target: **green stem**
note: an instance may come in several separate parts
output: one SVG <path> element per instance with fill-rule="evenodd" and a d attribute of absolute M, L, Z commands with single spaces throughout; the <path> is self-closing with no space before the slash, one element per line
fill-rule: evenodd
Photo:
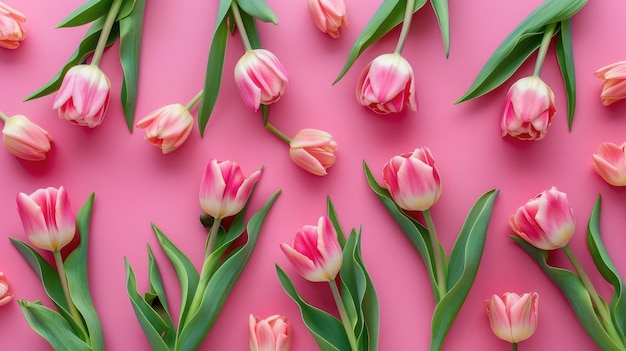
<path fill-rule="evenodd" d="M 280 139 L 288 144 L 292 143 L 291 142 L 291 138 L 290 138 L 279 130 L 272 124 L 268 122 L 265 126 L 268 130 Z"/>
<path fill-rule="evenodd" d="M 535 65 L 533 76 L 538 77 L 540 75 L 545 59 L 556 25 L 556 23 L 552 23 L 547 25 L 546 29 L 545 29 L 541 44 Z"/>
<path fill-rule="evenodd" d="M 235 20 L 236 26 L 240 34 L 246 52 L 252 50 L 252 48 L 244 26 L 240 12 L 236 0 L 231 1 L 231 8 L 234 20 Z"/>
<path fill-rule="evenodd" d="M 58 250 L 54 250 L 53 255 L 62 288 L 63 292 L 69 308 L 71 314 L 76 323 L 83 331 L 87 335 L 85 330 L 84 330 L 82 317 L 80 315 L 70 296 L 67 278 L 64 267 L 64 263 L 62 259 L 61 252 Z"/>
<path fill-rule="evenodd" d="M 8 116 L 7 116 L 3 113 L 0 111 L 0 119 L 4 122 L 6 122 L 8 120 Z"/>
<path fill-rule="evenodd" d="M 202 97 L 204 93 L 204 92 L 203 88 L 186 106 L 187 110 L 189 110 L 189 111 L 199 102 Z"/>
<path fill-rule="evenodd" d="M 423 211 L 424 216 L 429 234 L 430 239 L 433 253 L 436 275 L 437 290 L 439 295 L 436 301 L 438 301 L 445 295 L 446 291 L 446 281 L 442 257 L 441 252 L 441 246 L 437 236 L 433 220 L 430 212 L 428 209 Z"/>
<path fill-rule="evenodd" d="M 329 283 L 332 293 L 340 315 L 341 320 L 347 335 L 352 351 L 357 351 L 357 344 L 355 335 L 349 319 L 339 291 L 335 280 L 331 280 Z"/>
<path fill-rule="evenodd" d="M 518 343 L 514 342 L 512 344 L 512 351 L 517 351 L 518 349 Z"/>
<path fill-rule="evenodd" d="M 415 4 L 415 0 L 407 0 L 403 22 L 403 23 L 399 39 L 394 53 L 400 54 L 402 51 L 407 38 L 411 23 Z"/>
<path fill-rule="evenodd" d="M 98 66 L 100 62 L 103 52 L 106 46 L 107 41 L 113 25 L 116 19 L 122 4 L 123 0 L 114 0 L 108 13 L 102 28 L 94 53 L 91 63 L 91 65 Z"/>
<path fill-rule="evenodd" d="M 213 251 L 216 237 L 218 234 L 219 228 L 221 224 L 222 219 L 220 218 L 215 218 L 212 225 L 208 235 L 208 241 L 205 250 L 205 260 L 208 258 Z"/>

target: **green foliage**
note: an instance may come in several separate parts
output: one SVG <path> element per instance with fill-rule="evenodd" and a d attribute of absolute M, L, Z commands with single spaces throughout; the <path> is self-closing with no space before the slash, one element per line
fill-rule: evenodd
<path fill-rule="evenodd" d="M 557 58 L 565 85 L 568 104 L 568 129 L 571 130 L 573 121 L 576 103 L 576 80 L 574 64 L 574 55 L 572 43 L 572 35 L 571 18 L 560 22 L 560 32 L 562 34 L 558 36 L 556 43 L 556 50 Z"/>

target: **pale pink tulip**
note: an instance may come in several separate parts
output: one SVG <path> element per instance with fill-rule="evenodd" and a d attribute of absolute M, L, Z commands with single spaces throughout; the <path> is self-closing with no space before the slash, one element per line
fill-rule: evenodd
<path fill-rule="evenodd" d="M 356 92 L 357 99 L 360 104 L 369 108 L 373 111 L 380 114 L 398 113 L 402 111 L 405 105 L 412 111 L 417 111 L 417 100 L 415 92 L 415 87 L 413 70 L 407 60 L 397 53 L 382 54 L 376 58 L 365 67 L 357 83 Z"/>
<path fill-rule="evenodd" d="M 334 280 L 341 268 L 342 262 L 342 251 L 338 241 L 337 234 L 332 223 L 328 218 L 323 216 L 319 218 L 318 225 L 316 226 L 307 225 L 298 230 L 292 246 L 284 243 L 280 245 L 283 252 L 299 274 L 306 279 L 312 282 L 325 282 Z"/>
<path fill-rule="evenodd" d="M 625 156 L 626 142 L 619 146 L 609 142 L 605 142 L 600 145 L 597 154 L 593 154 L 593 169 L 608 183 L 615 186 L 626 186 L 626 158 Z"/>
<path fill-rule="evenodd" d="M 257 112 L 261 104 L 268 105 L 277 102 L 285 92 L 286 84 L 289 79 L 286 70 L 274 54 L 267 50 L 263 49 L 254 49 L 246 52 L 240 59 L 235 66 L 234 75 L 236 85 L 245 105 L 251 110 Z"/>
<path fill-rule="evenodd" d="M 503 340 L 513 343 L 517 343 L 529 338 L 536 330 L 538 322 L 538 306 L 539 296 L 536 292 L 519 295 L 515 293 L 506 292 L 502 297 L 494 295 L 489 299 L 484 302 L 486 310 L 492 330 L 497 337 Z"/>
<path fill-rule="evenodd" d="M 69 197 L 64 187 L 62 186 L 58 189 L 50 187 L 43 189 L 39 189 L 30 195 L 19 193 L 17 196 L 17 208 L 25 231 L 31 243 L 37 247 L 45 250 L 54 251 L 60 250 L 69 243 L 71 242 L 74 237 L 76 228 L 76 221 L 71 209 L 70 204 Z"/>
<path fill-rule="evenodd" d="M 604 106 L 608 106 L 619 100 L 626 98 L 626 61 L 620 61 L 601 68 L 595 72 L 595 77 L 602 79 L 602 90 L 600 98 Z"/>
<path fill-rule="evenodd" d="M 145 134 L 145 139 L 152 144 L 162 149 L 163 155 L 172 152 L 184 143 L 190 135 L 192 128 L 194 119 L 186 107 L 180 104 L 171 104 L 155 110 L 136 124 L 137 127 L 146 129 Z"/>
<path fill-rule="evenodd" d="M 285 316 L 275 315 L 262 319 L 251 314 L 249 317 L 249 341 L 250 351 L 289 351 L 291 343 L 291 325 Z"/>
<path fill-rule="evenodd" d="M 50 149 L 53 138 L 45 130 L 22 115 L 15 115 L 6 120 L 2 131 L 3 137 L 3 143 L 9 152 L 22 159 L 32 161 L 38 161 L 46 159 L 46 154 Z"/>
<path fill-rule="evenodd" d="M 569 241 L 574 234 L 575 226 L 575 221 L 573 211 L 569 204 L 566 194 L 557 190 L 555 186 L 539 194 L 517 210 L 515 214 L 509 217 L 509 223 L 514 232 L 527 242 L 540 249 L 545 250 L 551 250 L 564 247 Z"/>
<path fill-rule="evenodd" d="M 308 0 L 309 11 L 312 19 L 315 24 L 322 32 L 326 33 L 333 38 L 338 38 L 340 35 L 339 28 L 347 28 L 348 24 L 344 0 Z"/>
<path fill-rule="evenodd" d="M 4 305 L 11 301 L 13 297 L 13 295 L 9 293 L 9 285 L 6 277 L 3 272 L 0 272 L 0 306 Z"/>
<path fill-rule="evenodd" d="M 335 152 L 337 148 L 337 144 L 329 133 L 320 130 L 312 129 L 302 129 L 291 140 L 290 145 L 289 154 L 294 163 L 303 169 L 315 175 L 322 176 L 327 174 L 326 170 L 334 164 L 336 160 Z"/>
<path fill-rule="evenodd" d="M 23 14 L 1 2 L 0 3 L 0 47 L 11 49 L 15 49 L 19 47 L 21 41 L 25 40 L 26 34 L 22 24 L 27 20 Z"/>
<path fill-rule="evenodd" d="M 251 193 L 253 187 L 260 178 L 261 174 L 261 170 L 256 171 L 246 178 L 238 164 L 230 161 L 218 161 L 214 159 L 207 164 L 201 183 L 199 199 L 201 207 L 206 213 L 215 218 L 223 218 L 233 216 L 240 212 L 245 205 Z"/>
<path fill-rule="evenodd" d="M 549 86 L 538 77 L 530 76 L 519 80 L 511 86 L 507 94 L 504 112 L 501 124 L 502 136 L 509 135 L 521 140 L 539 140 L 544 138 L 551 123 L 553 117 L 557 111 L 555 104 L 555 98 L 553 93 Z"/>
<path fill-rule="evenodd" d="M 428 147 L 416 148 L 412 153 L 406 153 L 393 157 L 383 168 L 383 178 L 385 188 L 389 191 L 397 205 L 406 210 L 413 211 L 423 211 L 428 209 L 437 202 L 441 194 L 442 190 L 441 182 L 435 161 Z"/>
<path fill-rule="evenodd" d="M 58 110 L 59 117 L 79 126 L 85 126 L 93 128 L 101 124 L 104 118 L 109 103 L 110 95 L 110 82 L 108 78 L 97 66 L 91 65 L 76 65 L 69 69 L 64 78 L 61 86 L 53 102 L 53 108 Z"/>

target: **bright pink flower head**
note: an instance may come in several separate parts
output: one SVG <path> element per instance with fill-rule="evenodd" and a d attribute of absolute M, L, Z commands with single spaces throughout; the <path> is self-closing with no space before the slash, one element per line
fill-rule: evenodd
<path fill-rule="evenodd" d="M 575 222 L 573 211 L 569 204 L 566 194 L 557 190 L 555 186 L 539 194 L 517 210 L 515 214 L 509 217 L 509 223 L 514 232 L 529 243 L 538 248 L 544 250 L 551 250 L 560 248 L 566 245 L 574 234 Z"/>
<path fill-rule="evenodd" d="M 2 131 L 3 137 L 3 143 L 9 152 L 22 159 L 32 161 L 38 161 L 46 159 L 46 153 L 50 150 L 52 138 L 45 130 L 22 115 L 15 115 L 6 120 Z"/>
<path fill-rule="evenodd" d="M 291 327 L 290 323 L 285 316 L 275 315 L 262 319 L 251 314 L 249 317 L 249 341 L 250 351 L 289 351 L 291 343 Z"/>
<path fill-rule="evenodd" d="M 251 110 L 257 112 L 261 104 L 268 105 L 278 101 L 285 91 L 286 85 L 289 79 L 286 70 L 274 54 L 267 50 L 263 49 L 254 49 L 246 52 L 240 59 L 235 66 L 234 75 L 236 85 L 245 105 Z"/>
<path fill-rule="evenodd" d="M 69 69 L 65 76 L 53 103 L 53 108 L 58 110 L 59 117 L 79 126 L 85 126 L 93 128 L 101 124 L 108 106 L 110 97 L 110 82 L 108 78 L 97 66 L 91 65 L 76 65 Z"/>
<path fill-rule="evenodd" d="M 338 38 L 340 35 L 339 28 L 347 28 L 348 24 L 345 4 L 343 0 L 308 0 L 309 11 L 312 19 L 315 24 L 322 32 L 326 33 L 333 38 Z"/>
<path fill-rule="evenodd" d="M 25 40 L 26 34 L 22 24 L 26 21 L 26 17 L 21 13 L 1 2 L 0 3 L 0 47 L 11 49 L 15 49 L 19 47 L 21 41 Z"/>
<path fill-rule="evenodd" d="M 283 252 L 299 274 L 306 279 L 312 282 L 325 282 L 334 280 L 341 268 L 342 262 L 342 251 L 338 241 L 337 234 L 331 222 L 328 218 L 323 216 L 318 220 L 318 226 L 307 225 L 298 230 L 292 246 L 290 246 L 284 243 L 280 245 Z"/>
<path fill-rule="evenodd" d="M 0 272 L 0 306 L 4 305 L 11 301 L 13 297 L 13 295 L 9 293 L 9 285 L 6 277 L 3 272 Z"/>
<path fill-rule="evenodd" d="M 214 159 L 208 163 L 202 179 L 199 198 L 201 207 L 206 213 L 215 218 L 223 218 L 233 216 L 240 212 L 245 205 L 251 193 L 253 187 L 260 178 L 261 173 L 259 169 L 246 178 L 238 164 L 230 161 L 218 161 Z"/>
<path fill-rule="evenodd" d="M 530 76 L 519 80 L 511 86 L 507 94 L 504 112 L 501 124 L 502 132 L 502 136 L 509 135 L 521 140 L 539 140 L 544 138 L 551 123 L 553 117 L 557 111 L 555 104 L 555 98 L 553 93 L 549 86 L 538 77 Z"/>
<path fill-rule="evenodd" d="M 489 299 L 484 302 L 486 310 L 492 330 L 497 337 L 503 340 L 513 343 L 517 343 L 528 338 L 535 332 L 538 322 L 538 303 L 539 297 L 536 292 L 519 295 L 515 293 L 506 292 L 502 297 L 494 295 Z"/>
<path fill-rule="evenodd" d="M 45 250 L 54 251 L 60 250 L 69 243 L 71 242 L 75 234 L 76 226 L 76 221 L 70 206 L 69 197 L 64 187 L 62 186 L 58 189 L 50 187 L 45 189 L 39 189 L 30 195 L 19 193 L 17 196 L 17 208 L 25 231 L 31 243 L 37 247 Z"/>
<path fill-rule="evenodd" d="M 626 61 L 620 61 L 601 68 L 595 72 L 595 76 L 603 80 L 602 84 L 601 101 L 604 106 L 608 106 L 619 100 L 626 98 Z"/>
<path fill-rule="evenodd" d="M 186 107 L 180 104 L 171 104 L 155 110 L 136 124 L 137 127 L 146 129 L 145 134 L 145 139 L 152 144 L 162 149 L 162 153 L 165 154 L 172 152 L 185 142 L 190 134 L 192 129 L 194 119 Z"/>
<path fill-rule="evenodd" d="M 390 193 L 394 200 L 401 208 L 411 211 L 423 211 L 428 209 L 437 202 L 441 194 L 442 190 L 441 182 L 435 161 L 430 151 L 427 147 L 418 148 L 411 153 L 406 153 L 393 157 L 383 168 L 383 174 L 384 186 Z"/>
<path fill-rule="evenodd" d="M 326 170 L 334 164 L 336 160 L 335 152 L 338 146 L 329 133 L 320 130 L 312 129 L 302 129 L 291 140 L 290 145 L 289 154 L 294 163 L 303 169 L 315 175 L 322 176 L 327 174 Z"/>
<path fill-rule="evenodd" d="M 593 169 L 608 183 L 615 186 L 626 186 L 626 158 L 625 156 L 626 142 L 619 146 L 609 142 L 605 142 L 600 145 L 597 154 L 593 154 Z"/>
<path fill-rule="evenodd" d="M 356 92 L 357 99 L 360 104 L 369 108 L 373 111 L 380 114 L 398 113 L 402 111 L 405 105 L 412 111 L 417 111 L 417 100 L 415 92 L 415 87 L 413 70 L 407 60 L 397 53 L 382 54 L 376 58 L 365 67 L 357 83 Z"/>

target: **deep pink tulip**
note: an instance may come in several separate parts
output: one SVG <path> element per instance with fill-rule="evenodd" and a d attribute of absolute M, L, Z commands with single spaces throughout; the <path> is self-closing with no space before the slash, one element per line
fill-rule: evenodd
<path fill-rule="evenodd" d="M 411 211 L 423 211 L 428 209 L 437 202 L 441 194 L 442 190 L 441 182 L 435 161 L 428 147 L 416 148 L 412 153 L 406 153 L 393 157 L 383 168 L 383 174 L 384 186 L 390 193 L 394 200 L 401 208 Z"/>
<path fill-rule="evenodd" d="M 246 178 L 238 164 L 230 161 L 218 161 L 214 159 L 207 164 L 201 183 L 199 199 L 201 207 L 206 213 L 215 218 L 223 218 L 233 216 L 240 212 L 245 205 L 251 193 L 253 187 L 260 178 L 261 174 L 261 170 L 256 171 Z"/>
<path fill-rule="evenodd" d="M 13 297 L 13 295 L 9 293 L 9 285 L 6 277 L 3 272 L 0 272 L 0 306 L 4 305 L 11 301 Z"/>
<path fill-rule="evenodd" d="M 261 104 L 268 105 L 278 101 L 285 91 L 286 85 L 289 79 L 287 72 L 275 55 L 269 51 L 264 49 L 254 49 L 246 52 L 240 59 L 235 66 L 234 75 L 236 85 L 245 105 L 251 110 L 257 112 Z"/>
<path fill-rule="evenodd" d="M 21 41 L 25 40 L 26 34 L 22 24 L 27 20 L 23 14 L 1 2 L 0 3 L 0 47 L 11 49 L 15 49 L 19 47 Z"/>
<path fill-rule="evenodd" d="M 136 124 L 137 127 L 146 129 L 145 134 L 145 139 L 152 144 L 160 148 L 163 154 L 171 153 L 185 142 L 191 133 L 194 119 L 187 108 L 180 104 L 171 104 L 155 110 Z"/>
<path fill-rule="evenodd" d="M 340 35 L 339 28 L 347 28 L 348 24 L 344 0 L 308 0 L 309 11 L 312 19 L 315 24 L 322 32 L 326 33 L 333 38 L 338 38 Z"/>
<path fill-rule="evenodd" d="M 530 76 L 518 80 L 509 90 L 506 99 L 504 112 L 501 124 L 502 136 L 509 135 L 521 140 L 539 140 L 544 138 L 551 123 L 553 117 L 557 111 L 555 104 L 555 98 L 553 93 L 549 86 L 538 77 Z"/>
<path fill-rule="evenodd" d="M 529 243 L 538 248 L 544 250 L 551 250 L 560 248 L 566 245 L 574 234 L 575 222 L 573 211 L 569 204 L 566 194 L 557 190 L 555 186 L 539 194 L 517 210 L 515 214 L 509 217 L 509 223 L 514 232 Z"/>
<path fill-rule="evenodd" d="M 505 292 L 502 297 L 494 295 L 489 299 L 484 302 L 486 310 L 492 330 L 497 337 L 503 340 L 513 343 L 517 343 L 528 338 L 535 332 L 538 322 L 538 306 L 539 296 L 536 292 L 519 295 L 515 293 Z"/>
<path fill-rule="evenodd" d="M 331 222 L 328 218 L 323 216 L 319 218 L 318 226 L 307 225 L 297 231 L 292 247 L 284 243 L 280 245 L 283 252 L 299 274 L 306 279 L 312 282 L 326 282 L 334 280 L 341 268 L 342 262 L 342 251 L 338 241 L 337 234 Z"/>
<path fill-rule="evenodd" d="M 45 130 L 22 115 L 15 115 L 6 120 L 2 131 L 3 137 L 3 143 L 9 152 L 22 159 L 32 161 L 38 161 L 46 159 L 46 154 L 50 149 L 53 138 Z"/>
<path fill-rule="evenodd" d="M 291 325 L 285 316 L 275 315 L 262 319 L 251 314 L 249 317 L 249 341 L 250 351 L 289 351 L 291 343 Z"/>
<path fill-rule="evenodd" d="M 74 237 L 76 228 L 76 221 L 71 209 L 70 204 L 69 197 L 64 187 L 62 186 L 58 189 L 50 187 L 43 189 L 39 189 L 30 195 L 19 193 L 17 196 L 17 208 L 25 231 L 32 244 L 39 248 L 50 251 L 55 251 L 60 250 L 69 243 L 71 242 Z"/>
<path fill-rule="evenodd" d="M 294 163 L 303 169 L 315 175 L 322 176 L 327 174 L 326 170 L 334 164 L 336 160 L 335 152 L 337 148 L 337 144 L 329 133 L 320 130 L 312 129 L 302 129 L 291 140 L 290 145 L 289 154 Z"/>
<path fill-rule="evenodd" d="M 91 65 L 76 65 L 69 69 L 65 76 L 53 103 L 53 108 L 58 110 L 59 117 L 79 126 L 85 126 L 93 128 L 101 124 L 104 118 L 109 103 L 110 95 L 110 82 L 108 78 L 97 66 Z"/>
<path fill-rule="evenodd" d="M 626 158 L 625 154 L 626 146 L 626 142 L 619 146 L 609 142 L 605 142 L 600 145 L 597 154 L 593 154 L 593 169 L 608 183 L 615 186 L 626 186 Z"/>
<path fill-rule="evenodd" d="M 417 111 L 417 100 L 415 92 L 415 87 L 413 70 L 407 60 L 397 53 L 380 55 L 367 65 L 363 71 L 357 83 L 356 92 L 357 99 L 361 105 L 368 107 L 373 111 L 380 114 L 385 114 L 401 112 L 405 105 L 412 111 Z"/>
<path fill-rule="evenodd" d="M 601 101 L 604 106 L 608 106 L 619 100 L 626 98 L 626 61 L 621 61 L 606 66 L 599 69 L 595 72 L 595 77 L 602 79 L 602 84 Z"/>

